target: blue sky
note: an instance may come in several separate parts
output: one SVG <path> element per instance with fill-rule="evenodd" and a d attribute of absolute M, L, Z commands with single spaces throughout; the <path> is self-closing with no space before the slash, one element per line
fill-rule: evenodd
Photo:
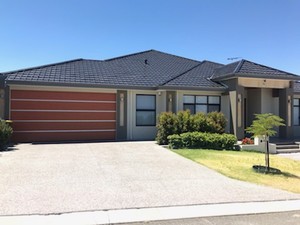
<path fill-rule="evenodd" d="M 105 59 L 146 50 L 154 49 L 198 60 L 205 59 L 225 64 L 232 62 L 226 58 L 235 57 L 240 57 L 300 75 L 300 0 L 171 0 L 105 0 L 26 0 L 0 0 L 0 68 L 1 72 L 78 58 L 95 59 Z"/>

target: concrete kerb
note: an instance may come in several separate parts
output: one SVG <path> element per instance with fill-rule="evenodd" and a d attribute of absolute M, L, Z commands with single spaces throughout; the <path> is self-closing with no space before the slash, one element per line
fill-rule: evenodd
<path fill-rule="evenodd" d="M 68 213 L 57 215 L 45 215 L 11 216 L 0 216 L 0 224 L 19 225 L 31 225 L 42 224 L 51 225 L 68 224 L 77 225 L 108 224 L 112 224 L 149 221 L 167 220 L 206 217 L 219 216 L 241 215 L 250 214 L 266 213 L 283 212 L 300 210 L 300 200 L 289 200 L 285 201 L 252 202 L 240 203 L 226 203 L 202 205 L 181 206 L 161 207 L 152 208 L 130 209 L 111 210 L 103 211 L 81 212 Z"/>

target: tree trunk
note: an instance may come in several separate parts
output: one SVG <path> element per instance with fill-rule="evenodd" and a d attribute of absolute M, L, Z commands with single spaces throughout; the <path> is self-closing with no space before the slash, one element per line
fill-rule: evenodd
<path fill-rule="evenodd" d="M 266 138 L 266 151 L 265 158 L 265 162 L 267 169 L 268 173 L 270 168 L 269 153 L 269 139 L 267 135 Z"/>

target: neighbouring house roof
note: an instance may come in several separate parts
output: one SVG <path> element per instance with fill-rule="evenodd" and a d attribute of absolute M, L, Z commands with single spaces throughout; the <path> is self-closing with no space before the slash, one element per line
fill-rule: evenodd
<path fill-rule="evenodd" d="M 211 78 L 216 81 L 234 77 L 246 77 L 263 78 L 284 79 L 299 80 L 300 77 L 297 75 L 283 71 L 263 65 L 259 64 L 243 59 L 242 60 L 232 63 L 216 69 L 213 74 Z"/>
<path fill-rule="evenodd" d="M 105 60 L 97 60 L 79 59 L 41 66 L 3 73 L 7 84 L 24 84 L 47 85 L 76 86 L 98 87 L 119 88 L 156 89 L 160 88 L 173 89 L 216 89 L 221 90 L 227 87 L 219 83 L 222 79 L 240 76 L 288 79 L 296 80 L 300 78 L 296 75 L 258 64 L 245 60 L 243 60 L 226 65 L 208 61 L 198 61 L 154 50 L 141 52 Z"/>

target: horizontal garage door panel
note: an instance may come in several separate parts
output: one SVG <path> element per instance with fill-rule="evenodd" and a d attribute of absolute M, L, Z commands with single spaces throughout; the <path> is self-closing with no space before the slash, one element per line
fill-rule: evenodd
<path fill-rule="evenodd" d="M 15 120 L 87 120 L 85 119 L 94 120 L 114 120 L 115 118 L 115 112 L 64 112 L 54 112 L 56 111 L 51 112 L 47 111 L 47 112 L 42 111 L 38 112 L 32 111 L 28 112 L 18 111 L 12 111 L 11 113 L 11 117 Z"/>
<path fill-rule="evenodd" d="M 10 117 L 13 122 L 14 133 L 13 136 L 13 141 L 20 142 L 40 142 L 63 141 L 107 140 L 114 140 L 116 132 L 116 93 L 110 93 L 64 92 L 44 91 L 11 90 L 10 113 Z"/>
<path fill-rule="evenodd" d="M 89 110 L 116 110 L 116 106 L 115 102 L 108 103 L 102 102 L 59 102 L 39 101 L 22 101 L 12 100 L 11 105 L 11 109 L 16 110 L 24 109 L 30 110 L 28 109 L 37 110 L 49 110 L 53 109 L 70 110 L 78 110 L 82 109 Z"/>
<path fill-rule="evenodd" d="M 32 133 L 28 132 L 24 133 L 15 133 L 14 135 L 14 139 L 17 140 L 22 140 L 22 142 L 43 142 L 64 141 L 76 141 L 103 140 L 113 140 L 115 137 L 115 132 L 113 131 L 108 131 L 106 132 L 58 132 L 48 133 L 38 132 Z"/>
<path fill-rule="evenodd" d="M 114 101 L 116 100 L 115 95 L 114 93 L 94 93 L 74 92 L 63 92 L 43 91 L 31 91 L 17 90 L 13 90 L 11 94 L 11 99 L 37 99 L 58 100 L 75 100 L 80 101 L 78 100 L 101 101 Z"/>
<path fill-rule="evenodd" d="M 14 130 L 21 131 L 45 130 L 74 130 L 78 129 L 79 125 L 81 130 L 96 130 L 111 129 L 115 129 L 116 125 L 115 122 L 33 122 L 14 122 L 13 125 Z"/>

